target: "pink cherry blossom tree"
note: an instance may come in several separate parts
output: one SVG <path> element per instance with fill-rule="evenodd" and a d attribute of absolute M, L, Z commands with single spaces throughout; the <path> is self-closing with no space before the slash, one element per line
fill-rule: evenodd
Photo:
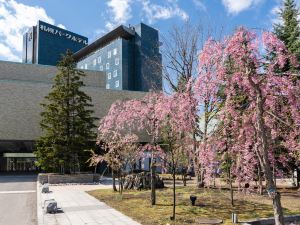
<path fill-rule="evenodd" d="M 170 152 L 175 153 L 175 151 L 187 152 L 188 146 L 187 142 L 183 141 L 188 139 L 191 130 L 194 126 L 194 117 L 195 101 L 190 92 L 180 93 L 175 93 L 171 96 L 168 96 L 162 93 L 157 93 L 151 92 L 142 99 L 138 100 L 131 100 L 121 103 L 114 104 L 106 117 L 102 122 L 103 125 L 99 127 L 99 133 L 108 133 L 110 137 L 115 137 L 110 133 L 118 131 L 118 134 L 123 133 L 139 133 L 140 136 L 143 136 L 143 132 L 147 133 L 149 142 L 140 149 L 139 155 L 142 153 L 150 154 L 151 160 L 150 168 L 151 174 L 151 203 L 153 206 L 156 202 L 155 186 L 156 170 L 158 164 L 155 160 L 159 157 L 164 160 L 166 153 L 160 146 L 162 139 L 162 130 L 167 126 L 173 139 L 176 140 L 176 146 L 169 146 Z M 175 158 L 170 157 L 171 163 L 173 168 L 176 167 Z M 175 169 L 173 169 L 174 177 L 175 179 Z M 174 208 L 175 206 L 175 193 L 174 195 Z M 174 209 L 174 219 L 175 217 L 175 207 Z M 119 141 L 120 143 L 124 143 L 124 141 Z M 109 133 L 105 131 L 109 129 Z M 116 139 L 119 139 L 119 134 Z M 170 154 L 174 156 L 176 154 Z"/>
<path fill-rule="evenodd" d="M 228 153 L 237 157 L 232 170 L 237 180 L 241 182 L 251 181 L 255 175 L 255 169 L 259 163 L 265 175 L 266 185 L 267 191 L 273 202 L 274 215 L 276 225 L 284 224 L 279 192 L 276 190 L 276 186 L 273 174 L 276 170 L 275 159 L 275 150 L 279 144 L 287 149 L 290 155 L 294 157 L 299 157 L 300 115 L 299 110 L 300 106 L 299 79 L 296 79 L 297 74 L 279 72 L 288 62 L 295 65 L 295 58 L 289 54 L 283 43 L 276 38 L 274 34 L 267 32 L 263 33 L 260 39 L 255 33 L 240 27 L 234 35 L 221 43 L 223 49 L 219 53 L 223 66 L 216 68 L 218 78 L 224 85 L 225 102 L 219 114 L 224 127 L 222 131 L 230 134 L 231 144 Z M 279 156 L 284 162 L 285 155 Z M 230 63 L 230 72 L 224 70 L 228 70 L 228 63 Z M 222 139 L 218 142 L 222 145 Z"/>
<path fill-rule="evenodd" d="M 161 133 L 164 142 L 167 146 L 165 152 L 166 150 L 166 159 L 171 168 L 172 175 L 173 179 L 173 214 L 171 219 L 175 220 L 176 204 L 176 187 L 175 176 L 181 159 L 191 154 L 192 146 L 192 132 L 195 126 L 195 115 L 194 110 L 196 106 L 196 102 L 193 96 L 190 91 L 185 91 L 187 92 L 175 93 L 171 96 L 164 96 L 164 101 L 161 101 L 157 106 L 157 110 L 166 117 L 161 121 L 162 127 Z"/>
<path fill-rule="evenodd" d="M 150 166 L 151 178 L 151 205 L 156 205 L 156 172 L 157 164 L 156 160 L 158 156 L 163 155 L 163 152 L 159 144 L 160 138 L 160 132 L 162 124 L 161 122 L 165 117 L 165 112 L 161 110 L 158 106 L 164 103 L 164 97 L 162 93 L 153 93 L 155 92 L 147 94 L 141 101 L 132 101 L 132 111 L 135 111 L 128 118 L 132 127 L 135 129 L 136 128 L 141 131 L 146 131 L 151 141 L 143 148 L 142 147 L 142 151 L 150 152 L 151 162 Z"/>
<path fill-rule="evenodd" d="M 150 165 L 151 179 L 151 205 L 156 205 L 156 172 L 157 164 L 156 160 L 158 156 L 163 157 L 163 151 L 159 144 L 160 138 L 160 131 L 162 126 L 162 122 L 166 116 L 166 111 L 162 110 L 159 106 L 162 106 L 165 99 L 163 93 L 159 93 L 149 92 L 144 98 L 140 99 L 129 100 L 124 104 L 122 110 L 118 114 L 115 124 L 117 129 L 121 129 L 132 132 L 139 133 L 139 136 L 145 136 L 145 131 L 148 138 L 149 143 L 140 148 L 140 153 L 145 153 L 148 155 L 150 154 L 151 161 Z"/>
<path fill-rule="evenodd" d="M 116 101 L 111 107 L 109 111 L 106 116 L 101 119 L 98 131 L 98 143 L 104 150 L 104 155 L 100 155 L 93 153 L 90 159 L 91 165 L 96 165 L 100 162 L 105 161 L 109 165 L 112 170 L 113 178 L 113 190 L 116 191 L 115 182 L 115 173 L 117 173 L 119 182 L 119 190 L 122 194 L 123 188 L 123 176 L 126 169 L 128 165 L 132 166 L 135 162 L 138 154 L 138 136 L 128 130 L 124 130 L 124 126 L 120 126 L 118 117 L 122 114 L 127 107 L 128 102 Z"/>
<path fill-rule="evenodd" d="M 218 129 L 217 117 L 222 105 L 223 100 L 220 96 L 220 92 L 222 87 L 222 80 L 219 79 L 220 73 L 224 73 L 225 69 L 223 63 L 223 56 L 222 54 L 223 48 L 222 44 L 217 42 L 210 38 L 205 44 L 199 56 L 198 75 L 193 86 L 194 94 L 198 104 L 199 118 L 199 122 L 198 126 L 200 130 L 200 137 L 201 137 L 197 153 L 201 167 L 200 180 L 198 186 L 204 186 L 204 176 L 208 178 L 205 173 L 205 169 L 212 171 L 216 170 L 214 169 L 215 161 L 211 159 L 216 157 L 216 151 L 208 151 L 209 146 L 207 144 L 208 138 Z M 209 171 L 207 174 L 210 175 Z"/>

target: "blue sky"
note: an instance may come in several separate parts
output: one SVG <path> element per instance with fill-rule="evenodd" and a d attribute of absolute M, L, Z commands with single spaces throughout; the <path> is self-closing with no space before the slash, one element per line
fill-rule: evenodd
<path fill-rule="evenodd" d="M 207 27 L 214 27 L 218 29 L 224 28 L 223 35 L 231 34 L 235 27 L 243 25 L 252 28 L 258 28 L 270 30 L 273 22 L 277 20 L 276 12 L 283 2 L 280 0 L 0 0 L 0 60 L 17 61 L 21 61 L 22 49 L 22 34 L 31 26 L 36 25 L 37 20 L 42 20 L 62 27 L 74 32 L 88 37 L 90 42 L 120 24 L 126 25 L 130 24 L 134 25 L 142 21 L 158 29 L 162 35 L 167 36 L 168 32 L 174 24 L 180 24 L 189 19 L 194 24 L 200 23 Z M 300 0 L 296 1 L 300 4 Z"/>

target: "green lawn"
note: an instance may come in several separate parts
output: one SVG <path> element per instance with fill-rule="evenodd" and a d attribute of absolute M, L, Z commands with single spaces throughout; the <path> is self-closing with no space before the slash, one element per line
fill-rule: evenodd
<path fill-rule="evenodd" d="M 157 190 L 157 206 L 150 207 L 150 191 L 138 191 L 132 190 L 123 192 L 123 196 L 110 190 L 95 190 L 88 193 L 93 196 L 141 223 L 147 225 L 168 224 L 197 224 L 193 221 L 198 218 L 213 218 L 222 219 L 225 224 L 231 224 L 231 213 L 234 212 L 238 214 L 239 220 L 268 217 L 272 217 L 273 213 L 270 199 L 254 194 L 250 195 L 246 195 L 242 193 L 235 193 L 235 207 L 230 206 L 229 192 L 218 189 L 198 189 L 191 187 L 177 187 L 177 194 L 176 221 L 175 223 L 169 219 L 172 213 L 172 188 L 166 188 Z M 300 201 L 300 193 L 296 191 L 286 195 L 282 198 L 285 214 L 300 214 L 300 205 L 296 203 Z M 191 206 L 189 198 L 190 194 L 195 194 L 198 198 L 195 206 Z"/>

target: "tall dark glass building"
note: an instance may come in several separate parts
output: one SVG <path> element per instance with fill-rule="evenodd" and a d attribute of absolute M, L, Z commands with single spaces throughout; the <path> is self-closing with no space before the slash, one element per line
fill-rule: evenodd
<path fill-rule="evenodd" d="M 133 26 L 126 27 L 122 25 L 107 33 L 92 43 L 88 45 L 88 39 L 82 36 L 38 20 L 37 26 L 33 26 L 23 37 L 23 63 L 34 64 L 57 65 L 62 53 L 63 55 L 69 48 L 74 54 L 74 58 L 77 62 L 78 68 L 88 70 L 100 71 L 106 73 L 106 89 L 121 90 L 148 91 L 152 89 L 158 90 L 162 90 L 162 58 L 159 49 L 160 44 L 159 39 L 159 34 L 157 30 L 143 23 Z"/>
<path fill-rule="evenodd" d="M 85 37 L 66 30 L 41 21 L 38 21 L 37 25 L 30 28 L 28 32 L 23 35 L 23 51 L 22 62 L 32 64 L 55 65 L 57 65 L 62 53 L 63 55 L 69 48 L 72 52 L 76 52 L 88 44 L 88 38 Z"/>
<path fill-rule="evenodd" d="M 133 27 L 128 27 L 121 25 L 98 39 L 89 45 L 83 48 L 74 54 L 74 57 L 77 62 L 78 68 L 90 70 L 104 71 L 106 75 L 106 89 L 123 90 L 148 91 L 152 89 L 162 90 L 162 68 L 161 70 L 162 58 L 159 49 L 160 44 L 159 39 L 159 35 L 157 30 L 145 24 L 141 23 Z"/>

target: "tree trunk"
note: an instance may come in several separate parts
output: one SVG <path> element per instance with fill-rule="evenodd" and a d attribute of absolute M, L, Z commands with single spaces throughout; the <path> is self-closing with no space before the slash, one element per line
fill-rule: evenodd
<path fill-rule="evenodd" d="M 202 151 L 206 152 L 207 150 L 207 141 L 208 131 L 208 127 L 209 111 L 208 113 L 209 102 L 205 100 L 204 109 L 205 110 L 204 117 L 204 126 L 203 139 L 203 143 L 204 143 Z M 203 164 L 201 164 L 200 175 L 200 183 L 201 187 L 204 187 L 204 180 L 205 170 Z"/>
<path fill-rule="evenodd" d="M 258 178 L 259 184 L 258 191 L 260 195 L 263 195 L 263 186 L 262 182 L 261 169 L 259 164 L 258 166 Z"/>
<path fill-rule="evenodd" d="M 151 155 L 151 205 L 155 205 L 156 203 L 156 167 L 153 152 Z"/>
<path fill-rule="evenodd" d="M 279 192 L 277 192 L 274 199 L 273 200 L 274 215 L 275 219 L 275 224 L 278 225 L 284 225 L 284 220 L 280 197 L 281 197 Z"/>
<path fill-rule="evenodd" d="M 121 193 L 121 182 L 120 178 L 120 174 L 119 170 L 117 174 L 118 182 L 118 192 Z"/>
<path fill-rule="evenodd" d="M 213 186 L 215 189 L 216 185 L 216 172 L 214 172 L 213 177 Z"/>
<path fill-rule="evenodd" d="M 173 213 L 172 220 L 175 220 L 175 215 L 176 201 L 176 196 L 175 181 L 175 169 L 173 166 L 173 175 L 172 173 L 173 177 Z"/>
<path fill-rule="evenodd" d="M 297 172 L 296 184 L 297 188 L 300 188 L 300 170 L 297 166 L 297 170 L 296 168 Z"/>
<path fill-rule="evenodd" d="M 113 191 L 116 192 L 117 192 L 116 183 L 115 181 L 116 177 L 115 179 L 115 174 L 113 170 L 113 168 L 111 173 L 112 175 L 112 181 Z"/>
<path fill-rule="evenodd" d="M 231 206 L 234 206 L 234 202 L 233 189 L 232 181 L 230 169 L 229 167 L 228 174 L 230 189 L 230 194 L 231 202 Z"/>
<path fill-rule="evenodd" d="M 151 162 L 149 166 L 150 166 L 151 185 L 151 197 L 150 195 L 151 206 L 156 205 L 156 162 L 154 158 L 154 153 L 152 149 L 151 154 Z M 149 132 L 152 133 L 152 137 L 151 144 L 153 147 L 156 146 L 155 137 L 154 132 Z"/>
<path fill-rule="evenodd" d="M 199 189 L 201 187 L 204 187 L 204 169 L 202 164 L 201 163 L 200 170 L 200 179 L 198 185 Z"/>
<path fill-rule="evenodd" d="M 276 178 L 275 167 L 275 163 L 274 161 L 273 170 L 273 175 L 274 185 L 277 186 L 276 182 Z"/>
<path fill-rule="evenodd" d="M 97 164 L 94 169 L 94 174 L 96 174 L 97 168 Z"/>
<path fill-rule="evenodd" d="M 194 170 L 196 181 L 196 185 L 199 189 L 201 186 L 201 180 L 200 175 L 201 177 L 200 173 L 201 174 L 200 172 L 199 163 L 197 159 L 195 159 L 194 160 Z M 196 158 L 196 156 L 194 157 Z"/>
<path fill-rule="evenodd" d="M 121 185 L 119 172 L 117 176 L 118 180 L 118 191 L 120 194 L 121 190 L 120 185 Z"/>
<path fill-rule="evenodd" d="M 118 181 L 119 185 L 119 192 L 122 196 L 123 190 L 123 184 L 122 175 L 120 171 L 118 173 L 118 179 L 119 183 Z"/>
<path fill-rule="evenodd" d="M 264 111 L 263 110 L 263 99 L 261 91 L 258 86 L 259 85 L 255 84 L 250 78 L 250 82 L 255 89 L 256 93 L 256 102 L 257 124 L 257 134 L 261 141 L 261 152 L 258 153 L 259 158 L 260 162 L 265 174 L 266 181 L 266 185 L 268 192 L 269 193 L 273 193 L 275 194 L 271 196 L 273 200 L 273 204 L 275 223 L 277 225 L 284 225 L 283 214 L 280 198 L 280 194 L 277 192 L 275 183 L 271 168 L 271 166 L 268 155 L 269 145 L 268 147 L 267 131 L 265 126 L 265 122 L 263 116 Z"/>
<path fill-rule="evenodd" d="M 186 186 L 186 178 L 187 174 L 185 172 L 182 177 L 183 181 L 183 185 Z"/>
<path fill-rule="evenodd" d="M 196 142 L 196 133 L 194 130 L 193 135 L 193 164 L 194 170 L 196 181 L 196 185 L 199 189 L 200 185 L 200 180 L 199 165 L 198 156 L 196 154 L 197 149 Z"/>
<path fill-rule="evenodd" d="M 155 172 L 156 168 L 155 166 L 152 162 L 151 169 L 151 205 L 155 205 L 156 203 L 156 186 L 155 188 L 156 182 L 156 170 Z"/>

